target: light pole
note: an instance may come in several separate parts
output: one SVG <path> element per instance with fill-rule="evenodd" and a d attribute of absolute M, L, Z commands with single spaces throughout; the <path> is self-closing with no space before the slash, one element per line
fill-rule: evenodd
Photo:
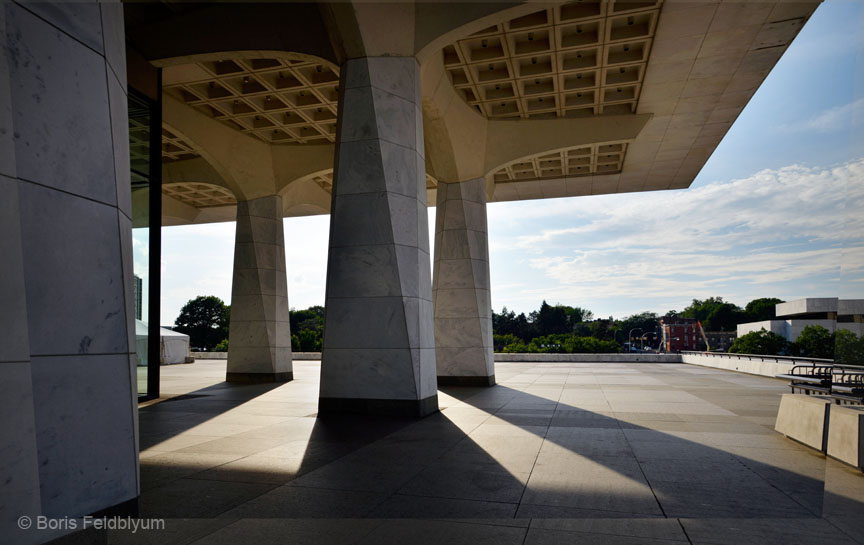
<path fill-rule="evenodd" d="M 656 338 L 656 333 L 652 332 L 645 332 L 640 338 L 640 347 L 644 352 L 644 343 L 645 337 L 649 335 L 654 335 Z"/>
<path fill-rule="evenodd" d="M 642 328 L 633 328 L 629 331 L 628 338 L 628 344 L 631 351 L 632 351 L 632 335 L 633 331 L 637 330 L 644 331 L 644 329 Z"/>

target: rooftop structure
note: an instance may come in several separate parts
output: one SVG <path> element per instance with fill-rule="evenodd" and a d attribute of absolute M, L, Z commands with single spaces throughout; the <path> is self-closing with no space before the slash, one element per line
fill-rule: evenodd
<path fill-rule="evenodd" d="M 150 476 L 139 474 L 139 444 L 147 446 L 150 414 L 138 413 L 138 400 L 159 397 L 161 226 L 236 220 L 229 351 L 222 393 L 272 390 L 293 379 L 283 217 L 330 213 L 325 332 L 319 383 L 283 390 L 303 395 L 303 414 L 429 416 L 439 410 L 438 385 L 492 386 L 497 382 L 492 350 L 486 206 L 489 202 L 687 188 L 819 2 L 609 1 L 597 2 L 507 3 L 391 2 L 180 2 L 78 3 L 7 2 L 0 5 L 0 198 L 0 328 L 9 333 L 0 344 L 0 415 L 5 446 L 0 453 L 0 535 L 29 543 L 43 543 L 70 531 L 19 533 L 18 516 L 76 517 L 94 514 L 136 514 Z M 270 485 L 217 485 L 188 478 L 195 502 L 214 514 L 226 495 L 261 495 Z M 606 460 L 597 465 L 617 483 L 640 482 L 635 506 L 657 515 L 659 510 L 630 455 L 622 467 Z M 249 413 L 204 429 L 209 433 L 277 425 L 291 408 L 278 404 L 275 414 Z M 141 319 L 148 324 L 146 338 L 136 339 L 134 270 L 142 277 Z M 584 500 L 605 485 L 585 464 L 592 481 L 573 483 Z M 252 435 L 223 440 L 216 453 L 246 449 Z M 674 505 L 695 506 L 670 477 L 667 491 Z M 437 205 L 434 257 L 429 250 L 427 206 Z M 147 344 L 147 371 L 136 377 L 137 343 Z M 174 434 L 199 417 L 191 414 L 156 431 Z M 509 477 L 495 471 L 479 474 L 511 484 L 526 477 L 515 470 Z M 531 422 L 536 408 L 529 401 L 512 418 Z M 158 413 L 188 404 L 176 399 L 145 412 Z M 589 450 L 605 448 L 601 437 L 588 432 Z M 237 406 L 236 400 L 212 399 L 217 406 Z M 548 508 L 555 494 L 536 500 Z M 161 490 L 166 506 L 173 491 Z"/>
<path fill-rule="evenodd" d="M 296 362 L 294 382 L 280 385 L 226 386 L 222 381 L 225 362 L 199 361 L 193 366 L 166 369 L 167 391 L 178 398 L 141 409 L 142 516 L 169 517 L 161 543 L 260 542 L 312 535 L 314 543 L 434 543 L 487 540 L 498 544 L 583 543 L 746 543 L 770 538 L 807 544 L 818 538 L 849 545 L 863 528 L 864 474 L 773 431 L 784 381 L 683 364 L 497 363 L 498 385 L 490 388 L 441 388 L 441 413 L 422 420 L 382 418 L 314 418 L 319 375 L 318 362 Z M 138 542 L 128 531 L 112 533 L 111 540 Z"/>
<path fill-rule="evenodd" d="M 848 330 L 859 336 L 864 335 L 864 300 L 858 299 L 816 298 L 804 298 L 783 303 L 779 303 L 775 306 L 777 319 L 740 324 L 736 327 L 738 336 L 763 329 L 781 336 L 791 342 L 796 340 L 806 326 L 821 326 L 832 332 L 838 329 Z"/>

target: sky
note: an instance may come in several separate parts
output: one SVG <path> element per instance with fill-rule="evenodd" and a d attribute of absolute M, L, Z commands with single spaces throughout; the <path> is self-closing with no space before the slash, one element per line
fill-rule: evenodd
<path fill-rule="evenodd" d="M 758 297 L 778 297 L 785 300 L 807 297 L 864 297 L 864 1 L 828 0 L 819 7 L 739 117 L 689 189 L 491 204 L 487 205 L 493 309 L 529 313 L 545 301 L 590 309 L 596 316 L 622 318 L 643 311 L 683 310 L 693 299 L 718 296 L 742 306 Z M 199 295 L 215 295 L 230 303 L 234 234 L 234 223 L 163 227 L 161 324 L 172 325 L 184 303 Z M 289 305 L 298 309 L 324 304 L 329 216 L 284 219 Z M 435 208 L 429 208 L 430 233 L 434 233 Z"/>

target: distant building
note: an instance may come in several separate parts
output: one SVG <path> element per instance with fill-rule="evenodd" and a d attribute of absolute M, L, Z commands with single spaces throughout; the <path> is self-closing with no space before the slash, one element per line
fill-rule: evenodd
<path fill-rule="evenodd" d="M 142 301 L 143 283 L 142 279 L 138 276 L 134 274 L 134 290 L 135 312 L 135 318 L 138 320 L 142 320 Z"/>
<path fill-rule="evenodd" d="M 845 329 L 851 331 L 859 336 L 864 335 L 864 299 L 812 298 L 806 298 L 776 304 L 776 319 L 740 324 L 736 327 L 738 336 L 763 329 L 774 333 L 783 337 L 788 341 L 792 342 L 796 340 L 805 327 L 813 325 L 821 326 L 832 332 L 838 329 Z"/>
<path fill-rule="evenodd" d="M 701 336 L 699 331 L 700 327 L 698 321 L 694 319 L 681 317 L 674 315 L 668 315 L 660 318 L 660 324 L 662 336 L 661 346 L 669 353 L 679 352 L 685 350 L 700 350 Z"/>
<path fill-rule="evenodd" d="M 715 352 L 727 352 L 737 337 L 736 331 L 706 331 L 705 334 L 708 340 L 710 351 Z"/>

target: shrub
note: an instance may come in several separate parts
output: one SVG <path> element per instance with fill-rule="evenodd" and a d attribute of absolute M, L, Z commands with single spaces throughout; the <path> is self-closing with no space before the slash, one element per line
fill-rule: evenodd
<path fill-rule="evenodd" d="M 227 337 L 213 347 L 213 351 L 216 352 L 227 352 L 228 350 L 228 345 L 229 341 Z"/>
<path fill-rule="evenodd" d="M 532 352 L 526 344 L 520 340 L 507 345 L 502 350 L 503 353 L 523 353 Z"/>
<path fill-rule="evenodd" d="M 748 333 L 736 339 L 733 343 L 729 350 L 730 353 L 736 353 L 766 355 L 780 355 L 786 352 L 788 343 L 785 338 L 762 328 L 761 330 Z"/>
<path fill-rule="evenodd" d="M 816 325 L 811 325 L 804 328 L 801 333 L 795 341 L 793 351 L 798 355 L 816 358 L 833 359 L 835 354 L 835 335 L 824 327 Z"/>
<path fill-rule="evenodd" d="M 503 348 L 511 344 L 521 342 L 523 341 L 515 335 L 511 334 L 506 334 L 502 335 L 494 334 L 493 337 L 493 344 L 495 352 L 501 352 Z"/>
<path fill-rule="evenodd" d="M 835 333 L 835 362 L 839 364 L 854 365 L 864 365 L 864 336 L 858 337 L 852 332 L 844 329 L 838 329 Z"/>

